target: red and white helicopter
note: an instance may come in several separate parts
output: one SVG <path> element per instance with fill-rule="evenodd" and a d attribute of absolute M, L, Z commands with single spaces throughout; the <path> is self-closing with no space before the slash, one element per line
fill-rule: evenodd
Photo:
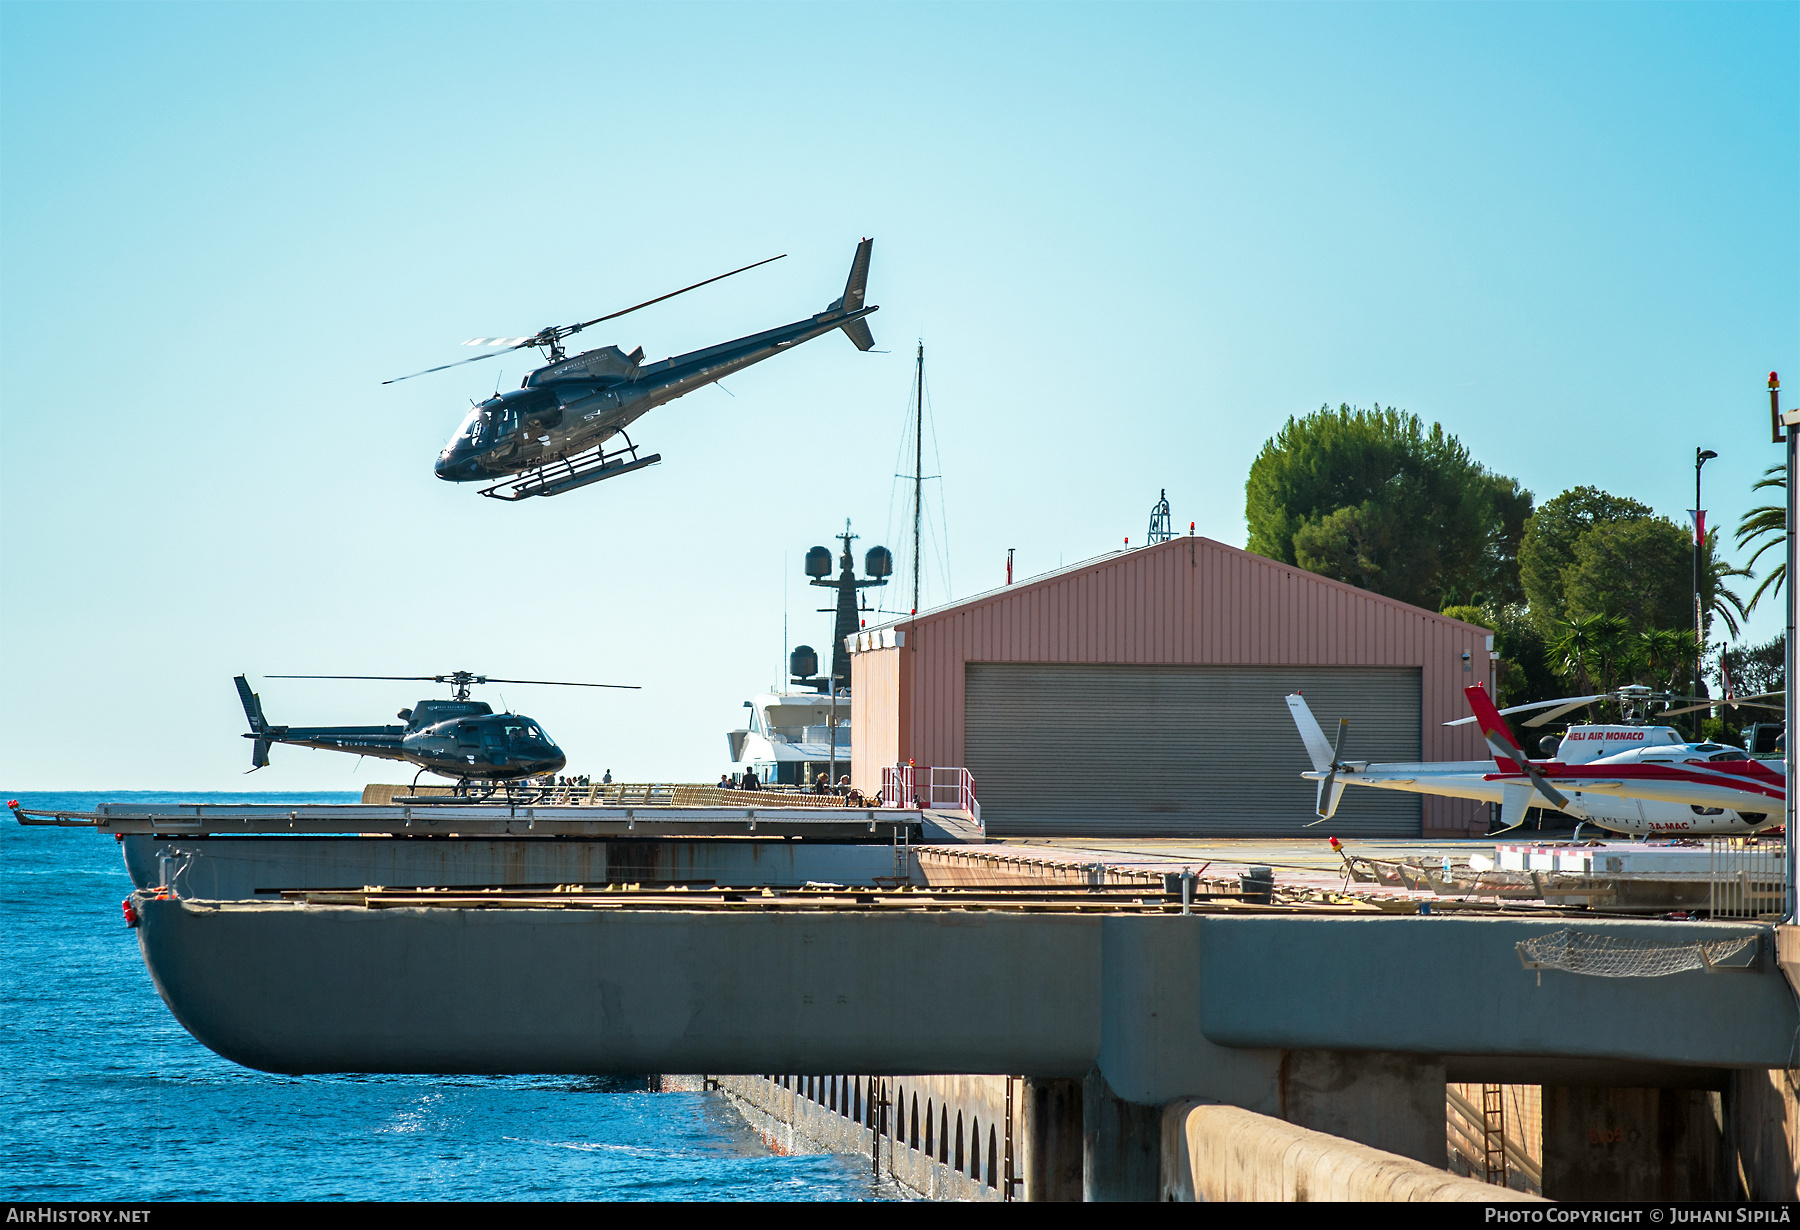
<path fill-rule="evenodd" d="M 1447 724 L 1479 723 L 1493 760 L 1420 763 L 1346 761 L 1340 756 L 1348 721 L 1340 721 L 1336 747 L 1329 742 L 1299 692 L 1286 699 L 1314 767 L 1301 776 L 1318 782 L 1317 813 L 1323 820 L 1333 816 L 1345 787 L 1351 784 L 1500 803 L 1502 831 L 1521 824 L 1529 807 L 1549 807 L 1578 817 L 1579 822 L 1629 835 L 1692 834 L 1742 835 L 1783 824 L 1786 802 L 1785 762 L 1751 759 L 1741 750 L 1720 743 L 1686 743 L 1672 727 L 1647 724 L 1643 717 L 1651 700 L 1666 699 L 1638 685 L 1612 693 L 1511 707 L 1504 713 L 1552 709 L 1526 725 L 1539 725 L 1596 700 L 1618 700 L 1626 716 L 1622 725 L 1572 725 L 1549 757 L 1533 760 L 1525 754 L 1481 684 L 1464 689 L 1475 716 Z M 1677 713 L 1721 703 L 1708 700 Z"/>

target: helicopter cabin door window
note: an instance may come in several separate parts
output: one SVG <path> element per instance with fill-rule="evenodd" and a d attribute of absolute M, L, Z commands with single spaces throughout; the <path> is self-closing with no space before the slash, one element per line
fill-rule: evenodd
<path fill-rule="evenodd" d="M 562 408 L 555 392 L 550 389 L 533 390 L 511 404 L 535 427 L 543 428 L 557 426 L 562 420 Z"/>

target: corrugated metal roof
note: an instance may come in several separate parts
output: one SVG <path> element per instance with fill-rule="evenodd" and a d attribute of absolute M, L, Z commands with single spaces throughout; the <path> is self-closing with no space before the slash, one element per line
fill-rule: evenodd
<path fill-rule="evenodd" d="M 861 636 L 891 628 L 902 629 L 918 625 L 983 604 L 1023 595 L 1056 581 L 1124 559 L 1178 548 L 1180 544 L 1190 542 L 1272 568 L 1300 574 L 1309 580 L 1344 591 L 1359 598 L 1423 615 L 1459 627 L 1474 628 L 1491 635 L 1491 629 L 1456 619 L 1394 599 L 1202 536 L 1188 534 L 1163 543 L 1110 552 L 925 610 L 915 615 L 900 616 L 860 631 Z"/>

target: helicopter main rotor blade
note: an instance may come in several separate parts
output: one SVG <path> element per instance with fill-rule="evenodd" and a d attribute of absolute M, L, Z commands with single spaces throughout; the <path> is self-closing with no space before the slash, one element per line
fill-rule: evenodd
<path fill-rule="evenodd" d="M 505 683 L 556 686 L 582 686 L 634 690 L 641 690 L 641 685 L 624 685 L 584 682 L 505 679 L 483 676 L 471 676 L 463 680 L 453 675 L 411 676 L 312 675 L 265 675 L 265 678 L 395 681 L 409 681 L 466 684 L 471 686 L 494 683 Z"/>
<path fill-rule="evenodd" d="M 554 347 L 561 339 L 579 332 L 592 325 L 621 317 L 641 309 L 782 258 L 788 254 L 780 254 L 704 280 L 622 310 L 572 325 L 545 330 L 526 338 L 474 338 L 461 343 L 466 346 L 498 346 L 503 348 L 486 354 L 438 366 L 381 382 L 385 385 L 493 357 L 500 354 L 534 345 Z M 586 686 L 621 686 L 617 685 L 581 685 Z"/>
<path fill-rule="evenodd" d="M 1556 715 L 1595 701 L 1605 699 L 1612 693 L 1575 698 L 1564 698 L 1509 707 L 1499 710 L 1502 715 L 1506 715 L 1554 706 L 1564 706 L 1553 714 L 1524 723 L 1526 725 L 1536 725 L 1549 720 Z M 1474 723 L 1477 718 L 1470 716 L 1442 723 L 1446 726 L 1459 726 Z"/>
<path fill-rule="evenodd" d="M 347 675 L 267 675 L 263 678 L 323 679 L 344 680 L 373 680 L 439 682 L 442 677 L 434 676 L 369 676 Z"/>
<path fill-rule="evenodd" d="M 623 316 L 643 308 L 759 266 L 784 258 L 786 254 L 781 254 L 705 280 L 613 313 L 567 327 L 567 334 L 572 334 L 592 325 Z"/>
<path fill-rule="evenodd" d="M 584 682 L 527 680 L 486 677 L 484 681 L 488 683 L 507 683 L 550 686 L 580 686 L 637 690 L 641 690 L 641 685 L 622 685 Z"/>
<path fill-rule="evenodd" d="M 1674 716 L 1712 708 L 1741 707 L 1765 709 L 1773 711 L 1782 711 L 1785 706 L 1745 701 L 1727 701 L 1722 698 L 1715 698 L 1701 703 L 1677 709 L 1667 709 L 1657 716 L 1662 717 Z"/>
<path fill-rule="evenodd" d="M 1602 699 L 1601 697 L 1589 697 L 1576 699 L 1559 707 L 1525 721 L 1521 724 L 1527 727 L 1538 727 L 1553 721 L 1574 710 L 1581 708 L 1595 700 Z"/>
<path fill-rule="evenodd" d="M 452 367 L 496 357 L 514 350 L 521 349 L 530 344 L 533 339 L 525 339 L 516 345 L 509 346 L 503 349 L 427 369 L 381 382 L 381 384 L 386 385 L 447 369 Z"/>

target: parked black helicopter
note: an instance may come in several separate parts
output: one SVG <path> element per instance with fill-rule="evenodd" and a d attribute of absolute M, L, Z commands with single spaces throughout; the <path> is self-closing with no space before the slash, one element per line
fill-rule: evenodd
<path fill-rule="evenodd" d="M 815 337 L 840 329 L 864 352 L 875 345 L 865 317 L 879 309 L 864 304 L 872 240 L 865 237 L 856 251 L 843 295 L 822 312 L 781 327 L 645 365 L 641 346 L 626 354 L 612 345 L 568 357 L 562 343 L 581 330 L 780 258 L 775 256 L 594 320 L 545 328 L 528 337 L 469 339 L 464 345 L 501 347 L 505 349 L 383 382 L 391 383 L 529 347 L 540 347 L 548 363 L 527 375 L 520 387 L 476 404 L 434 464 L 439 478 L 457 482 L 503 479 L 479 490 L 483 495 L 510 500 L 554 495 L 658 463 L 660 453 L 640 458 L 625 429 L 645 412 Z M 616 435 L 625 439 L 624 448 L 608 451 L 607 442 Z"/>
<path fill-rule="evenodd" d="M 495 714 L 487 703 L 468 699 L 472 685 L 499 683 L 636 689 L 636 685 L 621 685 L 497 679 L 461 671 L 447 675 L 404 677 L 277 675 L 268 678 L 369 679 L 449 683 L 454 689 L 450 700 L 422 700 L 397 714 L 405 726 L 327 727 L 274 726 L 265 719 L 259 698 L 242 675 L 234 677 L 251 729 L 244 737 L 254 740 L 252 771 L 267 766 L 272 744 L 281 743 L 409 762 L 425 772 L 456 779 L 461 787 L 471 783 L 509 782 L 558 772 L 567 764 L 564 753 L 532 718 L 513 713 Z"/>

